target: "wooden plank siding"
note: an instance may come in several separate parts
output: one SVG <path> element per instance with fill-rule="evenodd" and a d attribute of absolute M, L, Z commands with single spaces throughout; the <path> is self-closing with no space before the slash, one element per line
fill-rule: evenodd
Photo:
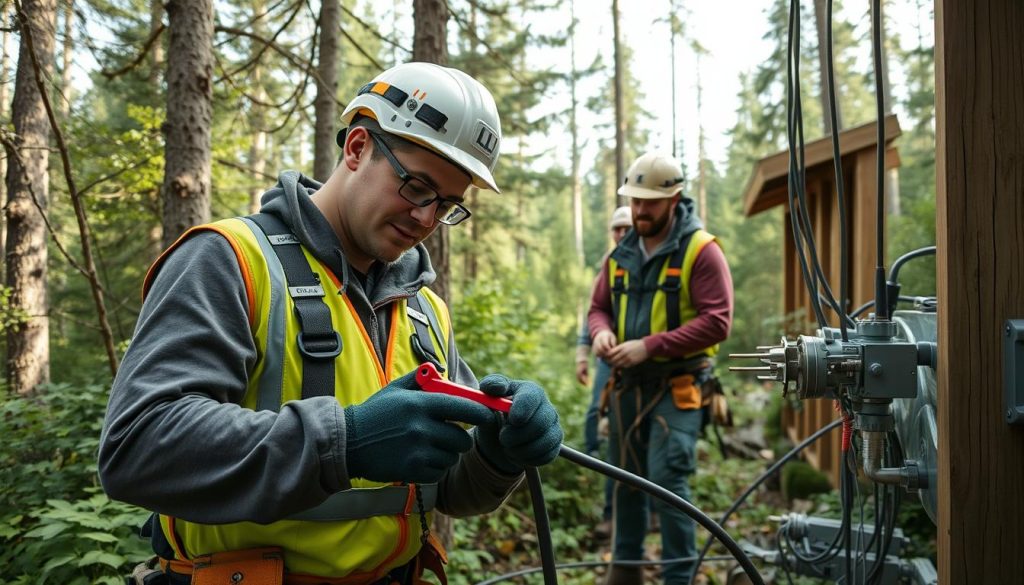
<path fill-rule="evenodd" d="M 1003 413 L 1002 334 L 1005 319 L 1024 318 L 1024 3 L 1019 0 L 940 0 L 936 1 L 937 258 L 939 366 L 938 371 L 939 484 L 938 503 L 938 564 L 940 584 L 1024 583 L 1024 501 L 1020 495 L 1024 480 L 1024 426 L 1008 426 Z"/>

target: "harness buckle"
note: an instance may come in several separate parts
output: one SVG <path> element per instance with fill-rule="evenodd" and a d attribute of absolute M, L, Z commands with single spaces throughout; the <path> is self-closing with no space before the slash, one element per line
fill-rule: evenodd
<path fill-rule="evenodd" d="M 336 331 L 332 331 L 324 336 L 318 335 L 315 336 L 304 332 L 299 332 L 297 336 L 297 343 L 300 353 L 304 356 L 316 360 L 328 360 L 337 357 L 342 351 L 342 340 L 340 335 Z"/>
<path fill-rule="evenodd" d="M 414 353 L 421 359 L 432 363 L 437 369 L 439 373 L 443 373 L 446 371 L 438 356 L 433 352 L 424 347 L 419 338 L 419 336 L 414 333 L 410 339 Z"/>
<path fill-rule="evenodd" d="M 668 292 L 679 292 L 681 289 L 681 282 L 677 280 L 671 284 L 667 282 L 663 282 L 660 286 L 661 290 Z"/>

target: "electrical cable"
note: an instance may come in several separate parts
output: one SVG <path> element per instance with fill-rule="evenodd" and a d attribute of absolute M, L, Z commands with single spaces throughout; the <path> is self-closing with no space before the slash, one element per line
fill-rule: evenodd
<path fill-rule="evenodd" d="M 842 424 L 842 419 L 836 419 L 812 434 L 788 452 L 753 481 L 748 487 L 733 503 L 719 519 L 719 524 L 724 525 L 732 515 L 760 485 L 774 474 L 786 463 L 807 447 L 829 432 Z M 713 539 L 709 538 L 701 552 L 696 563 L 689 582 L 693 583 L 702 562 L 713 543 Z"/>
<path fill-rule="evenodd" d="M 610 561 L 586 561 L 556 564 L 558 570 L 567 569 L 606 567 L 611 565 L 624 566 L 658 566 L 686 562 L 693 562 L 698 557 L 687 557 L 675 559 L 664 560 Z M 475 585 L 494 585 L 518 577 L 522 577 L 542 571 L 542 567 L 531 567 L 500 575 L 476 583 Z M 730 555 L 707 557 L 705 562 L 718 562 L 733 561 L 734 557 Z"/>
<path fill-rule="evenodd" d="M 549 520 L 546 507 L 540 475 L 537 467 L 529 467 L 525 471 L 535 518 L 538 538 L 538 544 L 541 554 L 542 567 L 545 583 L 553 585 L 557 582 L 557 576 L 554 555 L 554 549 L 552 540 Z"/>
<path fill-rule="evenodd" d="M 711 536 L 720 540 L 741 566 L 746 574 L 755 585 L 764 585 L 764 581 L 750 558 L 730 535 L 718 523 L 685 499 L 650 481 L 575 450 L 563 444 L 560 450 L 560 456 L 579 465 L 598 472 L 624 484 L 643 491 L 682 511 L 710 532 Z"/>
<path fill-rule="evenodd" d="M 851 318 L 855 318 L 861 315 L 865 311 L 875 305 L 875 300 L 869 300 L 849 314 Z M 902 302 L 917 303 L 922 302 L 933 297 L 923 297 L 904 295 L 898 295 L 898 301 Z"/>
<path fill-rule="evenodd" d="M 876 250 L 875 300 L 876 315 L 879 320 L 888 320 L 888 313 L 887 292 L 885 284 L 884 251 L 884 227 L 885 196 L 884 185 L 885 161 L 885 119 L 883 73 L 881 50 L 881 0 L 871 0 L 872 12 L 872 38 L 874 73 L 876 92 L 876 115 L 877 119 L 876 156 Z"/>
<path fill-rule="evenodd" d="M 802 126 L 802 118 L 793 94 L 799 94 L 798 77 L 799 49 L 794 63 L 794 41 L 799 48 L 799 26 L 794 24 L 794 20 L 799 12 L 798 0 L 791 0 L 788 26 L 786 103 L 787 107 L 787 135 L 789 162 L 787 181 L 791 227 L 795 246 L 804 282 L 810 294 L 810 302 L 820 327 L 826 327 L 827 325 L 817 294 L 817 285 L 811 274 L 803 244 L 799 213 L 796 209 L 796 201 L 795 192 L 802 188 L 799 170 L 800 165 L 794 145 L 796 138 L 795 128 L 799 117 Z M 794 82 L 798 84 L 794 90 Z"/>
<path fill-rule="evenodd" d="M 896 259 L 890 269 L 888 280 L 891 282 L 897 282 L 900 269 L 907 262 L 913 259 L 930 255 L 935 255 L 937 250 L 936 246 L 928 246 L 907 252 Z"/>
<path fill-rule="evenodd" d="M 847 309 L 846 305 L 848 297 L 848 253 L 845 197 L 844 192 L 844 180 L 841 165 L 841 155 L 838 122 L 838 111 L 835 86 L 833 52 L 833 0 L 827 0 L 826 5 L 826 64 L 829 111 L 833 150 L 833 156 L 840 228 L 840 303 L 843 309 L 840 313 L 840 321 L 842 340 L 848 342 L 848 332 L 844 317 Z"/>

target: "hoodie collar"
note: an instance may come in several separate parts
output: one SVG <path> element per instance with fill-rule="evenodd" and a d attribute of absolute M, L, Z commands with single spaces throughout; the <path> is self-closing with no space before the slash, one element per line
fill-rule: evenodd
<path fill-rule="evenodd" d="M 360 287 L 359 281 L 350 276 L 351 268 L 345 256 L 338 238 L 330 224 L 309 197 L 322 188 L 322 184 L 296 171 L 283 171 L 274 187 L 265 192 L 261 200 L 261 212 L 274 215 L 286 224 L 313 255 L 340 278 L 343 293 L 351 286 Z M 374 263 L 367 274 L 367 283 L 364 291 L 369 302 L 376 305 L 398 297 L 409 297 L 436 279 L 426 248 L 420 243 L 407 251 L 396 261 L 390 264 Z"/>

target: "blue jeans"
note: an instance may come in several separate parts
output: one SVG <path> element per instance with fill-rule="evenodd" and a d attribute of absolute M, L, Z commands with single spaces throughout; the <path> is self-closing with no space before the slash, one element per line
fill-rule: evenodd
<path fill-rule="evenodd" d="M 602 358 L 597 358 L 593 381 L 591 402 L 586 414 L 584 431 L 585 449 L 587 454 L 598 458 L 601 440 L 598 435 L 599 407 L 601 393 L 611 375 L 611 368 Z M 612 512 L 612 499 L 613 481 L 608 477 L 605 482 L 605 493 L 603 513 L 603 520 L 610 520 Z"/>
<path fill-rule="evenodd" d="M 663 383 L 659 381 L 629 388 L 617 388 L 611 396 L 610 412 L 609 462 L 647 479 L 689 501 L 691 497 L 689 478 L 696 470 L 696 444 L 701 422 L 701 410 L 679 410 L 673 402 L 671 392 L 666 390 L 648 412 Z M 617 485 L 615 493 L 615 527 L 614 559 L 619 560 L 641 560 L 643 552 L 643 542 L 647 529 L 648 516 L 645 512 L 645 493 L 622 485 Z M 653 510 L 659 514 L 663 560 L 696 556 L 695 525 L 689 515 L 652 497 Z M 688 583 L 693 566 L 692 562 L 666 565 L 662 574 L 666 585 L 683 585 Z M 639 411 L 647 412 L 637 421 Z"/>

